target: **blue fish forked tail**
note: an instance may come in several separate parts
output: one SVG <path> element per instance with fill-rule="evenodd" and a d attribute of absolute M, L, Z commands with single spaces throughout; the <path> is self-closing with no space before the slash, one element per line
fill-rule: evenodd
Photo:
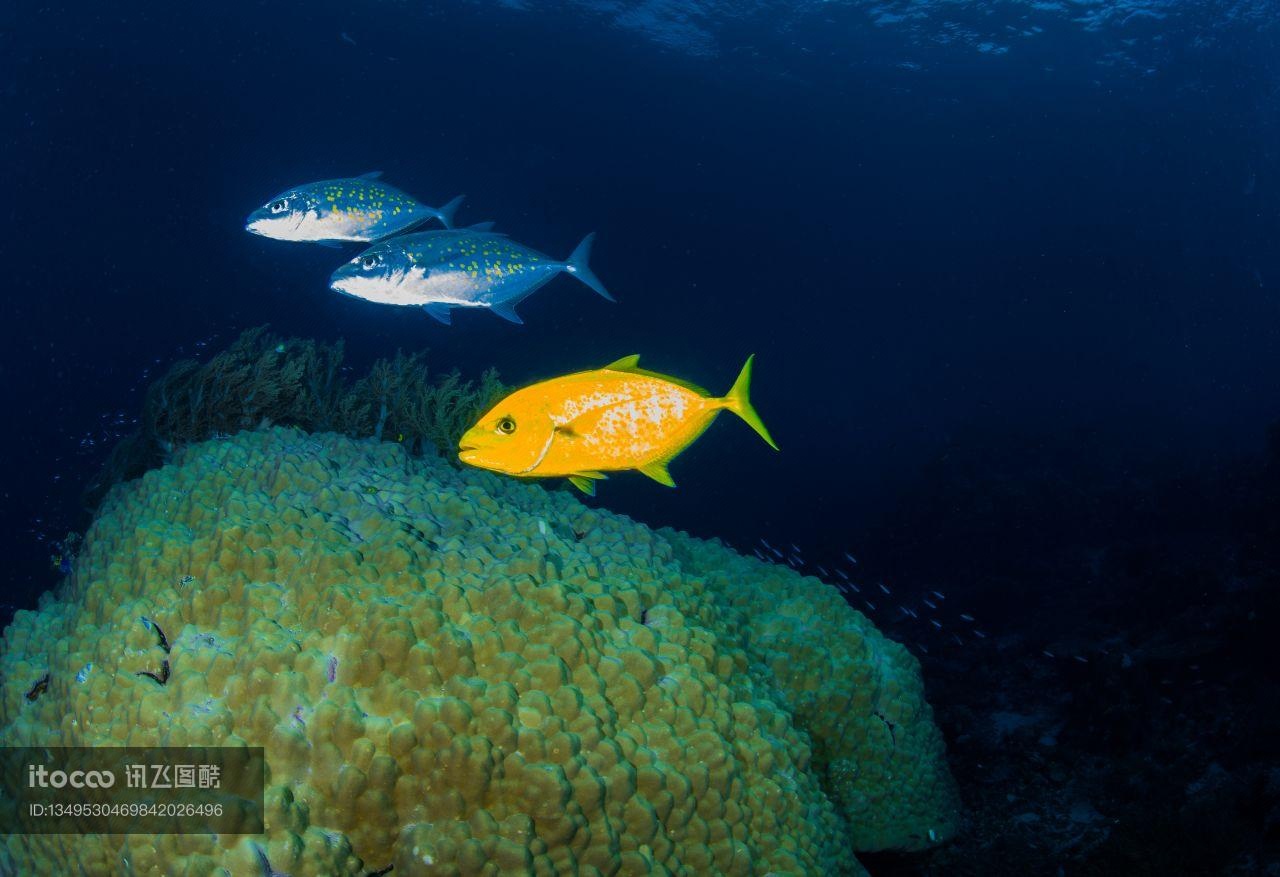
<path fill-rule="evenodd" d="M 566 260 L 564 270 L 578 279 L 608 301 L 615 302 L 616 300 L 608 291 L 590 268 L 588 263 L 595 236 L 593 232 L 586 235 Z"/>
<path fill-rule="evenodd" d="M 434 216 L 448 229 L 454 228 L 454 217 L 459 207 L 465 199 L 465 195 L 461 195 L 453 199 L 443 206 L 432 211 Z"/>

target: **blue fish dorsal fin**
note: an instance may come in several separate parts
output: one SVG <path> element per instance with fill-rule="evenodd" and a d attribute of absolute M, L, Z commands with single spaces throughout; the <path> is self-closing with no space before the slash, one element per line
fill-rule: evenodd
<path fill-rule="evenodd" d="M 435 303 L 422 305 L 422 309 L 432 318 L 446 325 L 451 325 L 451 310 L 448 305 Z"/>
<path fill-rule="evenodd" d="M 375 180 L 380 179 L 383 175 L 383 171 L 374 171 L 362 174 L 356 177 L 356 179 L 363 180 Z"/>
<path fill-rule="evenodd" d="M 639 355 L 631 355 L 604 366 L 603 370 L 609 370 L 646 376 L 671 383 L 708 398 L 712 397 L 711 393 L 704 388 L 685 380 L 667 375 L 640 368 L 638 364 Z"/>

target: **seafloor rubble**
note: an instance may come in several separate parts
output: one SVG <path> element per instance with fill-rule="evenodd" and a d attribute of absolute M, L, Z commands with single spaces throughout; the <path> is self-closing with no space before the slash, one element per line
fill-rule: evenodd
<path fill-rule="evenodd" d="M 0 745 L 261 745 L 267 756 L 265 836 L 9 835 L 0 847 L 0 866 L 19 874 L 262 875 L 450 874 L 863 874 L 853 851 L 926 848 L 953 835 L 959 804 L 914 658 L 819 581 L 677 533 L 660 532 L 583 504 L 570 495 L 409 455 L 397 444 L 271 427 L 176 450 L 169 464 L 110 490 L 87 534 L 72 575 L 33 612 L 19 612 L 3 639 Z M 168 674 L 142 674 L 166 660 Z"/>

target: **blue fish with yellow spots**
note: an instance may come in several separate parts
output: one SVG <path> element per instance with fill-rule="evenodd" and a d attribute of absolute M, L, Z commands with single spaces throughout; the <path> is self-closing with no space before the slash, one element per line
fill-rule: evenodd
<path fill-rule="evenodd" d="M 453 308 L 483 308 L 513 323 L 523 323 L 514 307 L 562 272 L 575 277 L 607 300 L 614 300 L 589 267 L 588 261 L 595 234 L 588 234 L 566 260 L 557 260 L 497 233 L 463 229 L 409 234 L 378 243 L 337 270 L 331 277 L 332 290 L 379 304 L 418 307 L 439 321 L 450 325 Z"/>
<path fill-rule="evenodd" d="M 252 233 L 277 240 L 311 242 L 333 245 L 343 242 L 373 242 L 410 230 L 436 219 L 447 228 L 452 228 L 454 214 L 463 200 L 461 195 L 440 208 L 426 206 L 401 190 L 382 182 L 380 172 L 373 172 L 354 178 L 327 180 L 297 186 L 276 196 L 248 217 L 245 228 Z"/>

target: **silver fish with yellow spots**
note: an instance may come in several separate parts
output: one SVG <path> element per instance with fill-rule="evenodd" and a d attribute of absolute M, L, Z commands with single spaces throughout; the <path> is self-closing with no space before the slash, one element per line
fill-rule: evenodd
<path fill-rule="evenodd" d="M 251 233 L 278 240 L 336 245 L 341 242 L 373 242 L 407 231 L 433 220 L 438 220 L 447 228 L 452 228 L 453 216 L 464 197 L 459 196 L 440 208 L 426 206 L 402 191 L 380 181 L 381 172 L 372 172 L 358 177 L 314 182 L 292 188 L 276 196 L 248 217 L 245 228 Z"/>
<path fill-rule="evenodd" d="M 572 275 L 607 300 L 614 300 L 587 264 L 595 234 L 588 234 L 566 260 L 559 261 L 499 234 L 465 229 L 416 233 L 381 242 L 358 256 L 332 274 L 331 288 L 341 293 L 380 304 L 419 307 L 439 321 L 449 325 L 453 308 L 483 308 L 513 323 L 523 323 L 514 307 L 561 272 Z"/>

